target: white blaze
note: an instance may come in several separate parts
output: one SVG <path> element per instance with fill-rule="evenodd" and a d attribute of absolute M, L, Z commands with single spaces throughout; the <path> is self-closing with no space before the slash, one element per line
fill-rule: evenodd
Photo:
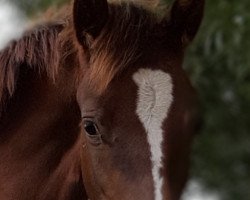
<path fill-rule="evenodd" d="M 146 131 L 151 153 L 152 169 L 152 173 L 154 185 L 155 200 L 163 200 L 162 190 L 163 182 L 163 178 L 161 177 L 160 170 L 163 166 L 162 162 L 163 154 L 162 148 L 163 138 L 163 134 L 162 125 L 168 114 L 171 105 L 173 100 L 172 90 L 173 90 L 172 80 L 170 75 L 160 70 L 142 69 L 138 69 L 140 70 L 133 75 L 133 79 L 138 87 L 138 97 L 137 108 L 136 112 Z"/>

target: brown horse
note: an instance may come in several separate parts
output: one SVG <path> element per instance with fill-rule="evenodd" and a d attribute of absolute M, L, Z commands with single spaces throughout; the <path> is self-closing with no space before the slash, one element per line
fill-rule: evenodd
<path fill-rule="evenodd" d="M 18 41 L 13 43 L 0 54 L 0 88 L 1 108 L 0 135 L 0 199 L 13 200 L 39 199 L 37 200 L 57 199 L 64 200 L 68 199 L 115 200 L 125 199 L 146 200 L 175 200 L 179 199 L 187 178 L 191 143 L 195 126 L 196 95 L 181 66 L 186 46 L 192 41 L 199 27 L 203 14 L 204 0 L 175 0 L 171 10 L 164 18 L 160 19 L 144 8 L 130 3 L 108 4 L 106 0 L 74 0 L 73 13 L 69 7 L 64 20 L 47 23 L 28 32 Z"/>
<path fill-rule="evenodd" d="M 199 27 L 203 14 L 204 0 L 179 0 L 175 1 L 171 11 L 165 18 L 159 19 L 154 15 L 141 7 L 130 4 L 108 5 L 106 0 L 101 0 L 97 2 L 89 0 L 76 0 L 74 6 L 74 30 L 77 36 L 80 62 L 83 73 L 78 89 L 77 97 L 81 112 L 83 130 L 82 139 L 84 144 L 81 155 L 84 184 L 90 199 L 108 199 L 115 200 L 120 199 L 153 200 L 175 200 L 179 198 L 187 177 L 190 146 L 195 125 L 196 102 L 195 93 L 182 68 L 183 55 L 186 47 L 193 39 Z"/>

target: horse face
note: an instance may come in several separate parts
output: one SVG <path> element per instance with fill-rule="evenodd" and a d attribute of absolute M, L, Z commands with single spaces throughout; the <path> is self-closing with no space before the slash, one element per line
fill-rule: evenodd
<path fill-rule="evenodd" d="M 88 191 L 91 191 L 90 198 L 93 199 L 153 199 L 153 190 L 150 155 L 150 151 L 145 130 L 136 113 L 137 105 L 137 92 L 138 88 L 132 78 L 132 74 L 128 73 L 111 84 L 102 96 L 95 96 L 90 92 L 83 81 L 80 87 L 78 95 L 79 106 L 81 106 L 82 116 L 83 139 L 82 160 L 82 170 L 86 181 L 85 185 Z"/>
<path fill-rule="evenodd" d="M 125 200 L 129 199 L 148 200 L 179 199 L 182 190 L 186 181 L 187 176 L 190 145 L 192 140 L 192 133 L 194 128 L 195 102 L 195 93 L 181 67 L 184 48 L 193 38 L 199 26 L 202 14 L 203 1 L 176 1 L 170 15 L 170 19 L 159 22 L 146 11 L 131 5 L 109 5 L 103 0 L 99 4 L 94 1 L 85 1 L 77 0 L 74 6 L 74 22 L 77 40 L 79 44 L 79 54 L 82 72 L 77 97 L 82 116 L 82 148 L 81 153 L 83 180 L 90 199 L 95 200 Z M 83 19 L 82 13 L 88 13 L 87 18 Z M 189 15 L 200 18 L 191 19 Z M 92 8 L 91 13 L 87 8 Z M 89 23 L 92 18 L 93 24 Z"/>

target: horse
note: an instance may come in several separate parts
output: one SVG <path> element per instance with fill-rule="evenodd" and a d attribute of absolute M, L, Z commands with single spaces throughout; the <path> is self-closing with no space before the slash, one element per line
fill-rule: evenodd
<path fill-rule="evenodd" d="M 204 0 L 175 0 L 170 11 L 160 18 L 145 7 L 134 2 L 109 3 L 105 0 L 76 0 L 62 12 L 65 16 L 59 20 L 51 20 L 26 32 L 22 38 L 11 43 L 7 48 L 0 52 L 0 155 L 0 199 L 12 200 L 16 199 L 59 200 L 115 200 L 119 199 L 152 200 L 178 200 L 187 181 L 190 150 L 196 124 L 197 102 L 196 93 L 182 67 L 185 49 L 195 37 L 202 20 L 204 5 Z"/>

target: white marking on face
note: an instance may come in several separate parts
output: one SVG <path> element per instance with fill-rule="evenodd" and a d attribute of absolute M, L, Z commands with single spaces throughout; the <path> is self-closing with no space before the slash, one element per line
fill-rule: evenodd
<path fill-rule="evenodd" d="M 163 178 L 161 177 L 160 170 L 163 166 L 162 162 L 163 154 L 162 148 L 163 138 L 163 134 L 162 125 L 164 121 L 167 117 L 170 107 L 173 101 L 173 97 L 172 93 L 173 89 L 172 80 L 170 75 L 160 70 L 142 69 L 138 69 L 140 70 L 133 75 L 133 79 L 139 88 L 138 93 L 138 97 L 137 108 L 136 112 L 146 131 L 151 153 L 152 169 L 152 173 L 154 185 L 155 200 L 163 200 L 162 190 L 163 182 Z"/>

